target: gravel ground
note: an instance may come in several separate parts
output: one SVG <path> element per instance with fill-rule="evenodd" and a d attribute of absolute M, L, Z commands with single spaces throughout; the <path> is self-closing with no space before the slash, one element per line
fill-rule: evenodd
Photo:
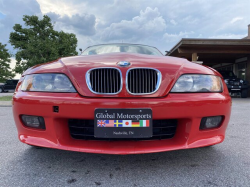
<path fill-rule="evenodd" d="M 226 139 L 223 143 L 212 147 L 151 154 L 117 156 L 119 155 L 105 155 L 89 154 L 42 148 L 36 148 L 20 143 L 17 138 L 17 133 L 12 116 L 12 107 L 0 107 L 0 132 L 2 132 L 0 139 L 0 186 L 78 186 L 167 186 L 171 187 L 178 186 L 192 187 L 197 186 L 240 186 L 245 187 L 250 185 L 250 122 L 249 118 L 250 110 L 250 99 L 246 99 L 234 98 L 231 118 L 227 132 Z"/>

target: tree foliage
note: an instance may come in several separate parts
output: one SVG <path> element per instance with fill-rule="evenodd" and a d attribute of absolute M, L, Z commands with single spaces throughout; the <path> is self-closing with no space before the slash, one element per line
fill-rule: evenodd
<path fill-rule="evenodd" d="M 18 52 L 16 53 L 16 57 L 17 63 L 15 68 L 15 72 L 20 73 L 33 66 L 39 64 L 46 62 L 55 60 L 61 57 L 76 55 L 77 53 L 76 49 L 77 45 L 77 39 L 75 34 L 70 33 L 66 33 L 62 31 L 55 31 L 52 23 L 50 18 L 46 15 L 43 16 L 43 19 L 39 20 L 38 16 L 32 16 L 24 15 L 23 20 L 25 23 L 25 27 L 19 24 L 15 24 L 13 28 L 15 31 L 10 33 L 10 42 Z"/>
<path fill-rule="evenodd" d="M 4 46 L 1 42 L 0 44 L 0 82 L 4 82 L 8 79 L 10 79 L 14 77 L 14 73 L 12 71 L 10 67 L 10 62 L 11 62 L 10 58 L 11 56 L 7 49 L 6 48 L 6 43 Z"/>

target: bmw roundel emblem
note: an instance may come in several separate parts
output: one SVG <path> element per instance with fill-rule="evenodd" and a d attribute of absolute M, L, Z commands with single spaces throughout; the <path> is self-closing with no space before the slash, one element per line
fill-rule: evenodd
<path fill-rule="evenodd" d="M 117 63 L 119 66 L 123 67 L 127 67 L 131 65 L 131 63 L 127 61 L 121 61 Z"/>

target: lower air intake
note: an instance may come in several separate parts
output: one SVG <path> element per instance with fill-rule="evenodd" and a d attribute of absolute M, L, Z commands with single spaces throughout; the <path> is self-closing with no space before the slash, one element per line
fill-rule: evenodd
<path fill-rule="evenodd" d="M 94 120 L 73 119 L 69 119 L 68 121 L 69 129 L 71 137 L 75 139 L 92 140 L 105 140 L 109 141 L 112 140 L 116 141 L 123 140 L 127 141 L 132 140 L 138 140 L 136 141 L 144 140 L 169 139 L 174 137 L 176 131 L 177 125 L 177 120 L 173 119 L 161 120 L 153 120 L 153 135 L 151 138 L 135 139 L 119 139 L 115 138 L 115 139 L 95 138 L 94 135 Z"/>

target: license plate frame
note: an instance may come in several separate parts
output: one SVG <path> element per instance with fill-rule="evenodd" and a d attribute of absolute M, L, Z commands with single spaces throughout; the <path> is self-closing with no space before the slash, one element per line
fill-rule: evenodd
<path fill-rule="evenodd" d="M 107 109 L 99 108 L 95 109 L 94 116 L 94 137 L 97 138 L 132 138 L 151 138 L 153 134 L 152 121 L 152 109 L 148 108 L 124 109 L 117 108 Z"/>

